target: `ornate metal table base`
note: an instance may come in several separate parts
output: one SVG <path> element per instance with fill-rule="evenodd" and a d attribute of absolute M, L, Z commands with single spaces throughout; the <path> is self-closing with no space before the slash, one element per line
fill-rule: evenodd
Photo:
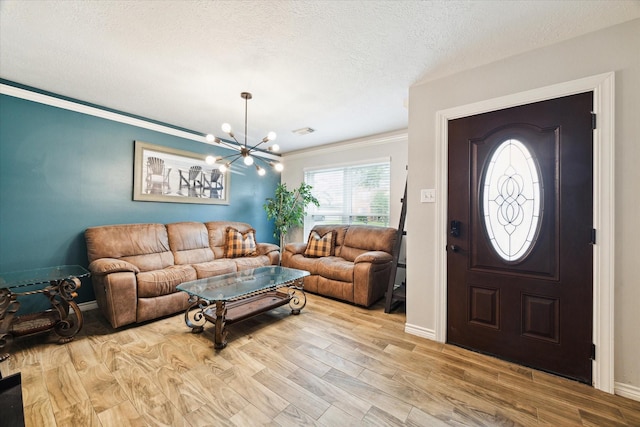
<path fill-rule="evenodd" d="M 257 291 L 228 301 L 220 300 L 210 302 L 193 295 L 189 299 L 190 304 L 185 313 L 185 323 L 192 328 L 192 333 L 199 333 L 203 331 L 205 323 L 209 321 L 215 325 L 214 340 L 214 348 L 221 349 L 227 346 L 227 333 L 226 326 L 246 319 L 284 305 L 288 303 L 291 308 L 291 314 L 298 315 L 306 304 L 306 297 L 303 290 L 303 281 L 300 279 L 286 286 Z"/>
<path fill-rule="evenodd" d="M 58 343 L 65 343 L 71 341 L 83 326 L 83 316 L 74 299 L 77 295 L 76 291 L 81 285 L 80 278 L 70 277 L 52 279 L 47 283 L 26 284 L 28 281 L 15 286 L 0 288 L 0 351 L 10 345 L 15 338 L 53 330 L 58 337 Z M 51 308 L 44 311 L 19 316 L 15 316 L 21 304 L 17 299 L 18 296 L 26 296 L 42 294 L 49 300 Z M 22 292 L 14 292 L 12 288 L 31 286 L 40 285 L 38 289 Z M 9 358 L 9 353 L 0 353 L 0 362 Z M 78 274 L 84 270 L 79 267 Z"/>

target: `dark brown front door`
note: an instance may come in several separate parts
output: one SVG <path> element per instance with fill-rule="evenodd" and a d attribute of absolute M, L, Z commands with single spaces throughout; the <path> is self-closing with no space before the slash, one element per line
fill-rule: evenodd
<path fill-rule="evenodd" d="M 593 219 L 592 92 L 590 92 L 449 121 L 448 160 L 448 218 L 450 227 L 448 242 L 448 342 L 592 384 L 592 272 L 593 268 L 592 235 Z"/>

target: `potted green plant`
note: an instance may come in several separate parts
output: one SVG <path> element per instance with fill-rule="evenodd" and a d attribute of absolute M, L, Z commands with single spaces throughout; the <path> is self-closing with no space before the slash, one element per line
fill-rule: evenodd
<path fill-rule="evenodd" d="M 286 184 L 280 183 L 276 188 L 275 193 L 273 198 L 267 198 L 266 202 L 263 206 L 267 214 L 267 218 L 275 220 L 274 237 L 280 241 L 281 250 L 284 250 L 284 238 L 288 231 L 293 227 L 303 225 L 306 212 L 306 208 L 311 202 L 319 207 L 319 202 L 311 193 L 312 186 L 302 182 L 299 188 L 292 190 L 287 189 Z"/>

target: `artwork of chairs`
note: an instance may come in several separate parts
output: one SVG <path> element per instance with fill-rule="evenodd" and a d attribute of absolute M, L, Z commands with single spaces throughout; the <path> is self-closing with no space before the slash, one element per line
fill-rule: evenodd
<path fill-rule="evenodd" d="M 209 198 L 221 198 L 222 194 L 223 186 L 221 181 L 223 177 L 222 173 L 217 169 L 212 169 L 208 180 L 203 173 L 203 177 L 206 187 L 209 191 Z"/>
<path fill-rule="evenodd" d="M 184 195 L 183 190 L 186 187 L 188 191 L 186 195 L 190 197 L 200 197 L 203 189 L 202 181 L 200 176 L 202 172 L 202 166 L 192 166 L 187 170 L 179 169 L 180 182 L 179 185 L 179 193 Z M 199 195 L 198 190 L 201 190 Z"/>
<path fill-rule="evenodd" d="M 203 170 L 202 166 L 193 165 L 186 169 L 175 168 L 178 172 L 178 191 L 174 194 L 189 197 L 212 198 L 219 199 L 224 197 L 223 188 L 224 175 L 219 169 Z M 146 194 L 151 194 L 166 195 L 171 193 L 170 175 L 173 168 L 167 166 L 164 159 L 157 157 L 149 156 L 145 163 L 146 170 L 144 190 Z M 176 184 L 174 177 L 174 187 Z"/>
<path fill-rule="evenodd" d="M 165 164 L 164 160 L 157 157 L 148 157 L 146 165 L 146 192 L 149 194 L 166 194 L 170 192 L 169 175 L 170 177 L 171 168 L 165 168 Z"/>
<path fill-rule="evenodd" d="M 185 195 L 182 191 L 184 187 L 188 190 L 186 195 L 190 197 L 198 197 L 221 198 L 223 187 L 222 181 L 223 175 L 218 169 L 212 169 L 207 177 L 206 171 L 202 170 L 202 166 L 192 166 L 187 170 L 179 169 L 180 183 L 179 185 L 180 189 L 179 194 Z"/>

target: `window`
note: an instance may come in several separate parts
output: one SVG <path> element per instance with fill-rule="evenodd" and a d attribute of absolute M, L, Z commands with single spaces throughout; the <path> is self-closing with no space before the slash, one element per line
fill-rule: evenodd
<path fill-rule="evenodd" d="M 304 179 L 306 183 L 312 186 L 312 194 L 320 201 L 320 206 L 310 205 L 307 209 L 308 215 L 305 219 L 304 231 L 305 239 L 314 225 L 327 224 L 364 224 L 382 226 L 388 226 L 389 222 L 390 178 L 390 159 L 384 159 L 362 164 L 350 164 L 326 168 L 305 170 Z"/>

